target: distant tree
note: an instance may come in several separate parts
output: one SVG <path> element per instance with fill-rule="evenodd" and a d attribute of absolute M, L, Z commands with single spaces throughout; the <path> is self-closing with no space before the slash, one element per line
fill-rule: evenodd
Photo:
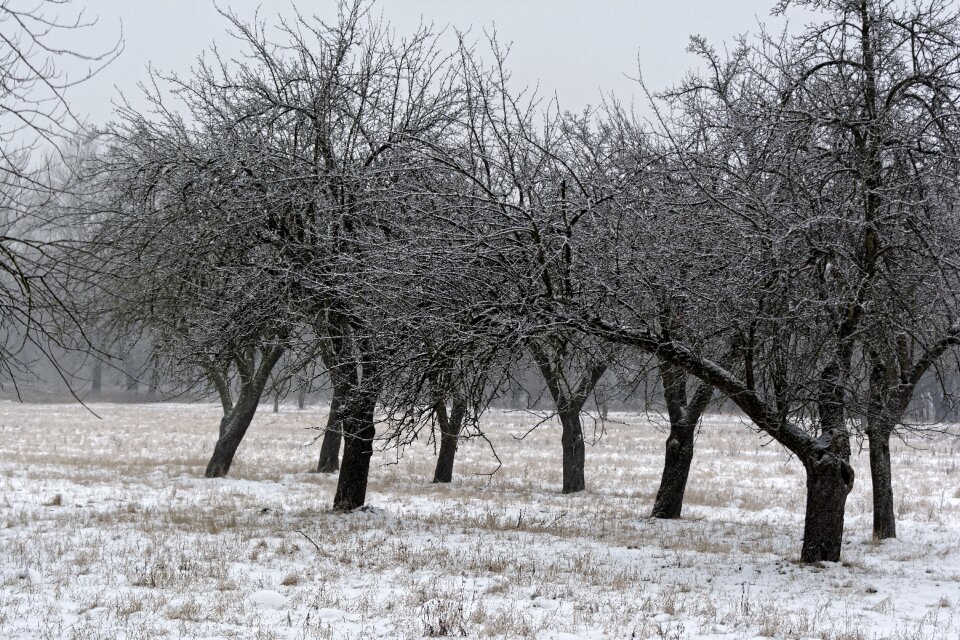
<path fill-rule="evenodd" d="M 63 321 L 76 330 L 76 323 L 63 288 L 61 263 L 65 246 L 73 240 L 72 233 L 64 235 L 50 219 L 59 211 L 59 193 L 72 187 L 70 176 L 56 175 L 64 163 L 82 126 L 81 117 L 70 108 L 68 89 L 92 77 L 120 53 L 122 41 L 88 53 L 65 44 L 73 31 L 87 30 L 97 24 L 65 0 L 41 0 L 37 2 L 4 2 L 0 7 L 0 210 L 0 324 L 0 372 L 16 385 L 18 379 L 30 374 L 29 351 L 40 354 L 58 369 L 54 353 L 69 345 L 57 328 Z M 88 66 L 82 73 L 68 75 L 64 67 L 79 62 Z"/>

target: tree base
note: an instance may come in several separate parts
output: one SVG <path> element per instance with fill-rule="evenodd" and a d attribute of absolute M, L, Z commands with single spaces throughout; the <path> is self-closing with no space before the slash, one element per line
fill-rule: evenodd
<path fill-rule="evenodd" d="M 854 481 L 854 471 L 846 461 L 831 453 L 823 453 L 820 458 L 805 465 L 807 469 L 807 501 L 803 545 L 801 553 L 801 562 L 810 563 L 825 561 L 836 562 L 840 561 L 844 522 L 845 503 Z"/>

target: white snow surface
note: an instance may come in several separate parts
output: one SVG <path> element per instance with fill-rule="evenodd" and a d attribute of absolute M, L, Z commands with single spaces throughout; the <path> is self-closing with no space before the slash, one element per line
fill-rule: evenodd
<path fill-rule="evenodd" d="M 499 469 L 487 443 L 475 439 L 460 446 L 453 484 L 431 486 L 434 446 L 423 437 L 399 457 L 394 449 L 375 453 L 367 500 L 374 509 L 344 515 L 330 512 L 337 477 L 310 473 L 318 451 L 315 428 L 325 423 L 326 407 L 261 409 L 226 480 L 201 478 L 219 423 L 218 407 L 204 404 L 92 405 L 93 413 L 76 405 L 26 405 L 0 402 L 0 639 L 109 639 L 190 638 L 271 639 L 419 637 L 716 639 L 937 640 L 960 638 L 960 444 L 954 437 L 908 438 L 894 449 L 898 540 L 871 542 L 870 479 L 865 452 L 856 457 L 857 482 L 848 502 L 842 563 L 798 564 L 804 502 L 804 476 L 800 464 L 733 416 L 709 416 L 698 440 L 682 521 L 656 521 L 647 517 L 661 472 L 664 435 L 646 416 L 613 413 L 602 438 L 587 448 L 587 492 L 561 496 L 559 426 L 552 421 L 518 441 L 541 417 L 529 413 L 493 411 L 483 425 L 503 464 Z"/>
<path fill-rule="evenodd" d="M 250 601 L 261 607 L 269 609 L 279 609 L 284 607 L 288 603 L 288 598 L 279 592 L 267 589 L 256 591 L 249 596 Z"/>

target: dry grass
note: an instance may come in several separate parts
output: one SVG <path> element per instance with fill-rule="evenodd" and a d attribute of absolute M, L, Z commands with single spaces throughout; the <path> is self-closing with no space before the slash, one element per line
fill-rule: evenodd
<path fill-rule="evenodd" d="M 960 594 L 960 493 L 957 489 L 956 441 L 945 437 L 896 447 L 895 459 L 901 540 L 876 545 L 870 542 L 869 476 L 864 455 L 855 460 L 859 480 L 849 500 L 844 564 L 807 567 L 796 564 L 804 509 L 801 465 L 730 418 L 710 417 L 699 440 L 683 520 L 668 522 L 646 519 L 659 478 L 663 436 L 642 417 L 619 415 L 588 453 L 588 492 L 560 496 L 559 428 L 549 423 L 522 441 L 515 440 L 540 418 L 522 413 L 493 413 L 485 426 L 503 464 L 500 470 L 485 442 L 463 444 L 451 486 L 432 486 L 433 447 L 419 442 L 406 451 L 377 453 L 370 483 L 370 511 L 338 516 L 328 512 L 336 478 L 308 473 L 315 463 L 314 426 L 324 424 L 324 409 L 259 414 L 227 481 L 200 479 L 215 436 L 218 409 L 205 405 L 104 405 L 93 407 L 102 420 L 75 406 L 0 404 L 0 638 L 130 638 L 537 637 L 738 638 L 913 639 L 957 637 Z"/>

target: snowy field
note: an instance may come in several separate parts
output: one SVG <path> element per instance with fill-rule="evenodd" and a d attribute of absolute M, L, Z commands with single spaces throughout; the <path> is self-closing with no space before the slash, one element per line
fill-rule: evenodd
<path fill-rule="evenodd" d="M 546 425 L 523 441 L 514 440 L 536 422 L 529 414 L 493 412 L 485 424 L 503 464 L 499 471 L 486 443 L 474 441 L 462 446 L 452 486 L 432 486 L 433 448 L 423 441 L 412 446 L 398 463 L 395 452 L 375 453 L 366 511 L 340 516 L 329 511 L 336 478 L 309 473 L 318 451 L 310 428 L 324 423 L 325 407 L 271 414 L 264 406 L 242 446 L 229 480 L 201 479 L 220 416 L 215 405 L 93 405 L 101 420 L 77 406 L 0 404 L 0 639 L 244 638 L 261 639 L 420 637 L 730 639 L 775 638 L 944 640 L 960 638 L 960 441 L 944 438 L 898 444 L 894 457 L 900 539 L 878 545 L 870 542 L 870 485 L 865 452 L 856 459 L 858 479 L 848 504 L 843 564 L 798 565 L 803 507 L 803 473 L 799 464 L 730 418 L 711 417 L 700 434 L 682 522 L 646 519 L 659 478 L 664 436 L 638 415 L 613 414 L 606 435 L 587 451 L 587 493 L 560 496 L 559 426 Z"/>

